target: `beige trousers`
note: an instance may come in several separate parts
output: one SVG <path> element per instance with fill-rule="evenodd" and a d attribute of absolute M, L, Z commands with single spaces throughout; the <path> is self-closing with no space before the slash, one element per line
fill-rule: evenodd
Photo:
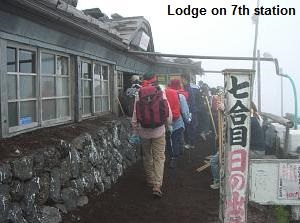
<path fill-rule="evenodd" d="M 164 133 L 161 137 L 157 138 L 147 139 L 143 139 L 142 137 L 141 143 L 142 141 L 143 160 L 144 168 L 147 182 L 150 183 L 160 186 L 162 186 L 164 169 L 165 155 L 165 147 L 166 143 L 165 139 L 165 135 Z"/>

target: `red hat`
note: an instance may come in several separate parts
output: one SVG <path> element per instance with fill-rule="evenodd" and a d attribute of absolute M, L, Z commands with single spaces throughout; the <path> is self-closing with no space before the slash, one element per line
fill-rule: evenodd
<path fill-rule="evenodd" d="M 155 76 L 154 75 L 151 79 L 147 80 L 143 80 L 142 85 L 144 88 L 146 86 L 155 84 L 157 81 L 157 77 Z"/>
<path fill-rule="evenodd" d="M 169 87 L 175 90 L 177 90 L 181 89 L 181 84 L 179 79 L 172 79 L 171 81 L 170 79 Z"/>

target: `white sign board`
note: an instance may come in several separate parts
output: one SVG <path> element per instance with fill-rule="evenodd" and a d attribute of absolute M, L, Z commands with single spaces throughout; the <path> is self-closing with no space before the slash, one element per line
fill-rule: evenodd
<path fill-rule="evenodd" d="M 150 37 L 144 32 L 143 31 L 141 37 L 139 47 L 144 50 L 147 51 L 148 46 L 150 39 Z"/>
<path fill-rule="evenodd" d="M 278 199 L 299 200 L 300 198 L 300 163 L 280 163 L 279 165 L 279 169 L 278 186 L 279 184 L 278 191 Z"/>
<path fill-rule="evenodd" d="M 299 176 L 297 173 L 300 167 L 300 160 L 290 159 L 256 159 L 254 160 L 250 160 L 249 183 L 249 200 L 258 203 L 266 205 L 300 205 L 300 200 L 298 196 L 299 192 Z"/>

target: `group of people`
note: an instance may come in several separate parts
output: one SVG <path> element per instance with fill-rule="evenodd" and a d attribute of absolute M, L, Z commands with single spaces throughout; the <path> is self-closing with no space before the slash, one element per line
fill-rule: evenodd
<path fill-rule="evenodd" d="M 211 169 L 213 181 L 211 188 L 215 189 L 219 188 L 220 177 L 219 174 L 219 154 L 217 150 L 216 139 L 218 125 L 217 118 L 218 110 L 223 110 L 224 106 L 220 99 L 220 92 L 216 89 L 209 89 L 208 85 L 200 81 L 197 86 L 196 81 L 189 76 L 181 76 L 181 80 L 177 79 L 170 80 L 167 86 L 163 89 L 158 83 L 156 75 L 152 73 L 146 73 L 141 81 L 139 77 L 134 75 L 131 80 L 132 84 L 125 92 L 127 98 L 124 110 L 131 116 L 132 132 L 134 136 L 139 136 L 142 148 L 142 156 L 146 180 L 146 184 L 151 187 L 153 196 L 158 197 L 162 197 L 162 186 L 163 182 L 164 166 L 167 154 L 170 168 L 176 168 L 176 164 L 179 157 L 184 151 L 184 149 L 194 149 L 199 135 L 204 140 L 211 138 Z M 250 155 L 254 158 L 261 158 L 264 153 L 264 144 L 261 119 L 253 102 L 251 108 L 251 132 Z"/>
<path fill-rule="evenodd" d="M 250 133 L 251 131 L 250 139 L 250 143 L 249 158 L 252 159 L 264 159 L 265 157 L 265 143 L 263 127 L 263 120 L 258 111 L 256 106 L 253 101 L 251 102 L 250 117 L 251 117 L 250 122 Z M 213 180 L 213 184 L 209 185 L 213 189 L 219 189 L 220 185 L 219 164 L 219 152 L 217 152 L 212 155 L 210 160 L 211 170 Z M 218 100 L 218 105 L 216 106 L 217 110 L 221 110 L 222 111 L 224 110 L 224 106 L 222 102 Z"/>
<path fill-rule="evenodd" d="M 184 149 L 191 149 L 195 148 L 198 133 L 202 135 L 204 140 L 208 130 L 207 126 L 202 125 L 207 118 L 204 110 L 207 111 L 205 107 L 204 91 L 202 92 L 200 86 L 195 84 L 195 80 L 190 80 L 190 76 L 182 76 L 181 80 L 177 79 L 170 80 L 167 86 L 163 89 L 158 84 L 156 75 L 151 73 L 146 73 L 141 81 L 132 77 L 132 86 L 125 91 L 126 96 L 134 95 L 134 104 L 126 103 L 133 108 L 124 108 L 128 111 L 133 111 L 127 115 L 132 115 L 132 131 L 133 135 L 139 135 L 141 141 L 144 167 L 147 184 L 152 187 L 152 192 L 155 197 L 162 197 L 162 188 L 165 159 L 165 154 L 168 154 L 169 168 L 176 168 L 176 164 L 179 157 L 184 151 Z M 128 102 L 131 100 L 125 100 Z"/>

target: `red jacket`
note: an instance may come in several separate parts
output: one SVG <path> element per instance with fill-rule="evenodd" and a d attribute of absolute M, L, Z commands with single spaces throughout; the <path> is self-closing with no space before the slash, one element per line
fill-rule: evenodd
<path fill-rule="evenodd" d="M 170 88 L 166 88 L 165 90 L 166 96 L 170 106 L 172 113 L 173 117 L 173 121 L 179 118 L 181 113 L 180 108 L 180 103 L 178 94 L 176 90 Z"/>

